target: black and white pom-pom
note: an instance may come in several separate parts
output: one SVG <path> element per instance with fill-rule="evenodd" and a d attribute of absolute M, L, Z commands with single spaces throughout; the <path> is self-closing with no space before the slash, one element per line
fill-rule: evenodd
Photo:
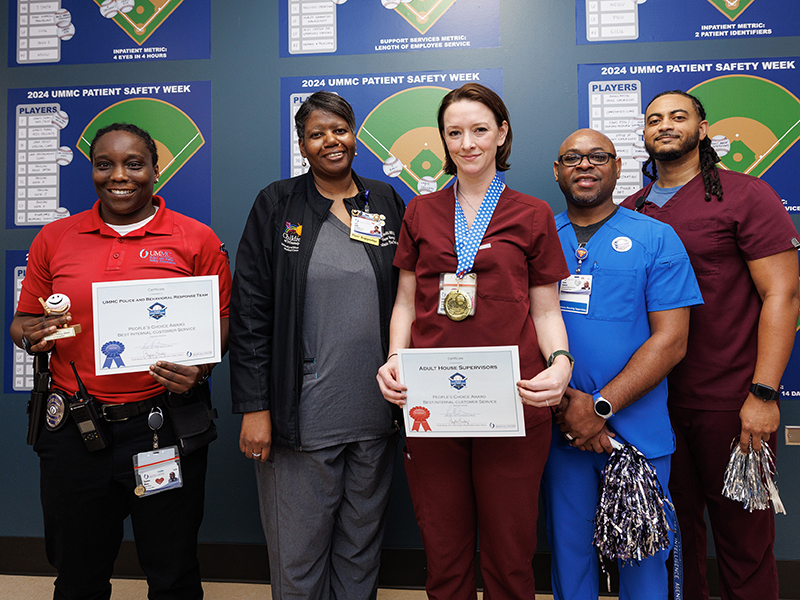
<path fill-rule="evenodd" d="M 732 452 L 724 477 L 723 495 L 735 501 L 741 501 L 749 512 L 768 509 L 771 501 L 776 514 L 787 514 L 775 483 L 776 476 L 774 455 L 766 442 L 762 441 L 760 451 L 754 451 L 751 440 L 747 453 L 742 453 L 737 442 Z"/>
<path fill-rule="evenodd" d="M 665 506 L 672 509 L 672 505 L 665 495 L 657 478 L 655 470 L 640 451 L 630 444 L 622 444 L 612 439 L 614 450 L 607 461 L 602 474 L 602 485 L 595 518 L 594 544 L 601 555 L 613 560 L 619 559 L 630 565 L 669 547 L 669 533 L 671 529 Z"/>

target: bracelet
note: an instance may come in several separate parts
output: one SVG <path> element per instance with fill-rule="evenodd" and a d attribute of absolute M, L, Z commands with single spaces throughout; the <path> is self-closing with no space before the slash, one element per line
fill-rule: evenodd
<path fill-rule="evenodd" d="M 553 363 L 556 358 L 561 355 L 566 356 L 569 360 L 571 364 L 571 368 L 574 364 L 574 359 L 572 355 L 566 350 L 557 350 L 553 352 L 550 356 L 547 361 L 547 367 L 549 368 Z"/>
<path fill-rule="evenodd" d="M 397 356 L 397 353 L 393 353 L 389 355 L 386 360 L 388 363 L 388 360 L 392 358 L 393 356 Z"/>

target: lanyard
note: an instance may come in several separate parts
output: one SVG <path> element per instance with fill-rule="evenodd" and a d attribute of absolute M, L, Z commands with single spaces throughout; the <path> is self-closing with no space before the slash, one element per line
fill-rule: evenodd
<path fill-rule="evenodd" d="M 471 229 L 468 227 L 465 215 L 457 199 L 455 201 L 455 236 L 456 242 L 455 247 L 458 263 L 456 274 L 460 279 L 473 268 L 475 258 L 500 196 L 505 186 L 496 174 L 480 206 Z"/>

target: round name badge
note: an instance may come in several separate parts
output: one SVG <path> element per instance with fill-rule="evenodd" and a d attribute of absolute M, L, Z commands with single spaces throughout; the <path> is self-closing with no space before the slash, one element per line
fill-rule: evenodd
<path fill-rule="evenodd" d="M 622 236 L 615 238 L 612 242 L 612 248 L 618 252 L 625 252 L 629 251 L 632 247 L 632 241 L 627 237 Z"/>

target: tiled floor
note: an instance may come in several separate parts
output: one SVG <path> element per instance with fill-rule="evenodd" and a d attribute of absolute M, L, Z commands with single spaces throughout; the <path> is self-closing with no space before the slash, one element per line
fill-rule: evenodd
<path fill-rule="evenodd" d="M 43 577 L 5 576 L 0 575 L 0 600 L 45 600 L 52 598 L 53 578 Z M 209 582 L 204 582 L 205 600 L 270 600 L 269 585 Z M 112 600 L 141 600 L 146 598 L 146 582 L 139 580 L 114 579 L 113 584 Z M 424 591 L 412 590 L 380 589 L 378 593 L 378 600 L 424 600 L 426 597 Z M 553 600 L 551 595 L 536 595 L 539 600 Z"/>

